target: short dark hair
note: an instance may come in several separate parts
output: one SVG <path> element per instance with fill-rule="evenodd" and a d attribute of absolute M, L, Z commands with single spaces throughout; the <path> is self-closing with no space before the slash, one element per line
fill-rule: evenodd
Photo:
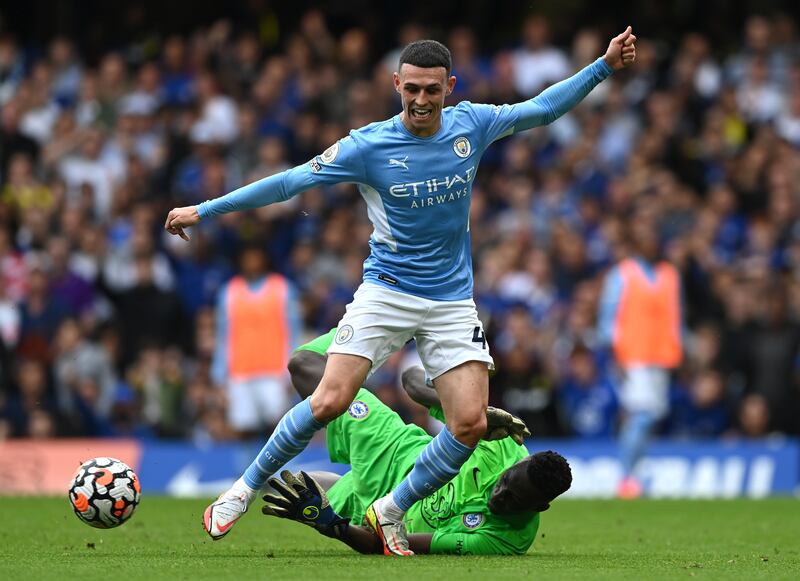
<path fill-rule="evenodd" d="M 570 488 L 572 481 L 571 469 L 566 459 L 555 451 L 547 451 L 535 454 L 530 457 L 527 469 L 527 474 L 531 483 L 542 495 L 547 504 Z"/>
<path fill-rule="evenodd" d="M 419 67 L 426 68 L 444 67 L 449 77 L 452 67 L 452 63 L 451 54 L 448 48 L 440 42 L 433 40 L 419 40 L 409 44 L 402 50 L 399 61 L 399 69 L 404 64 L 408 64 Z"/>

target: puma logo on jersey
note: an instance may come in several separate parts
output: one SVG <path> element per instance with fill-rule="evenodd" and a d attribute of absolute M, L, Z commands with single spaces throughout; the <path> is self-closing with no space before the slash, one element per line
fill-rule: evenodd
<path fill-rule="evenodd" d="M 408 155 L 407 155 L 401 160 L 390 158 L 389 161 L 389 165 L 392 166 L 397 166 L 402 167 L 402 168 L 407 170 L 409 169 L 406 163 L 408 159 Z"/>

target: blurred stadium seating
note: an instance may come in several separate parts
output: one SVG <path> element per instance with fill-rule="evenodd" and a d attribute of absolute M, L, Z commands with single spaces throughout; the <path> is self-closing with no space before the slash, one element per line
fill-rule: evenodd
<path fill-rule="evenodd" d="M 671 413 L 659 433 L 679 439 L 800 433 L 800 50 L 796 21 L 777 8 L 762 14 L 715 4 L 629 6 L 628 18 L 592 19 L 593 3 L 541 3 L 545 11 L 530 18 L 519 7 L 499 15 L 487 3 L 466 1 L 451 6 L 409 1 L 384 13 L 364 2 L 339 2 L 335 11 L 274 6 L 266 2 L 199 3 L 195 12 L 149 2 L 135 3 L 111 19 L 111 3 L 88 2 L 62 6 L 51 24 L 32 17 L 44 2 L 0 9 L 0 438 L 115 437 L 223 442 L 235 436 L 225 421 L 226 392 L 208 374 L 215 341 L 214 307 L 217 290 L 235 272 L 237 252 L 246 244 L 262 244 L 277 269 L 301 290 L 305 339 L 334 327 L 358 284 L 371 230 L 363 203 L 352 185 L 309 191 L 281 205 L 203 223 L 188 242 L 166 236 L 161 228 L 167 209 L 204 200 L 312 158 L 354 127 L 389 117 L 399 110 L 389 79 L 402 43 L 431 35 L 450 45 L 459 81 L 452 100 L 501 103 L 527 98 L 602 54 L 610 36 L 632 22 L 639 37 L 637 63 L 596 89 L 578 109 L 553 124 L 498 143 L 486 154 L 473 191 L 471 226 L 477 300 L 499 369 L 491 382 L 491 402 L 524 417 L 537 436 L 611 437 L 616 427 L 615 373 L 596 333 L 597 301 L 603 274 L 625 251 L 624 222 L 641 203 L 654 209 L 665 254 L 682 272 L 688 328 L 686 362 L 673 378 Z M 398 373 L 415 355 L 398 353 L 371 380 L 370 387 L 410 419 L 425 424 L 425 416 L 398 389 Z M 589 350 L 590 363 L 572 354 Z"/>

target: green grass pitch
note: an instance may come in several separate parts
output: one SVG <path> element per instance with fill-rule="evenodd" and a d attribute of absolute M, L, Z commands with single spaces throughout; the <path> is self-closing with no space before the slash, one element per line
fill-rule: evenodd
<path fill-rule="evenodd" d="M 303 526 L 262 516 L 255 505 L 224 541 L 212 542 L 201 529 L 201 513 L 208 502 L 144 496 L 135 516 L 120 528 L 106 531 L 93 529 L 78 521 L 63 498 L 0 498 L 0 579 L 217 579 L 397 579 L 403 581 L 463 579 L 676 579 L 796 579 L 800 578 L 800 499 L 780 499 L 757 501 L 557 501 L 545 515 L 534 548 L 524 557 L 461 557 L 425 556 L 403 559 L 359 555 Z"/>

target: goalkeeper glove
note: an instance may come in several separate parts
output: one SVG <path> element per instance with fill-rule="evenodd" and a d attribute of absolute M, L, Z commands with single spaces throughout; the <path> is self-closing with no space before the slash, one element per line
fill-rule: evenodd
<path fill-rule="evenodd" d="M 526 425 L 521 419 L 502 409 L 489 406 L 486 411 L 487 425 L 486 433 L 483 438 L 485 440 L 499 440 L 510 436 L 517 444 L 522 445 L 525 437 L 532 436 Z"/>
<path fill-rule="evenodd" d="M 313 527 L 324 535 L 340 539 L 344 537 L 350 521 L 337 514 L 332 508 L 324 490 L 315 479 L 303 471 L 293 475 L 289 470 L 281 471 L 282 480 L 273 477 L 267 481 L 276 493 L 264 494 L 263 499 L 266 503 L 262 508 L 262 514 L 293 520 Z"/>

